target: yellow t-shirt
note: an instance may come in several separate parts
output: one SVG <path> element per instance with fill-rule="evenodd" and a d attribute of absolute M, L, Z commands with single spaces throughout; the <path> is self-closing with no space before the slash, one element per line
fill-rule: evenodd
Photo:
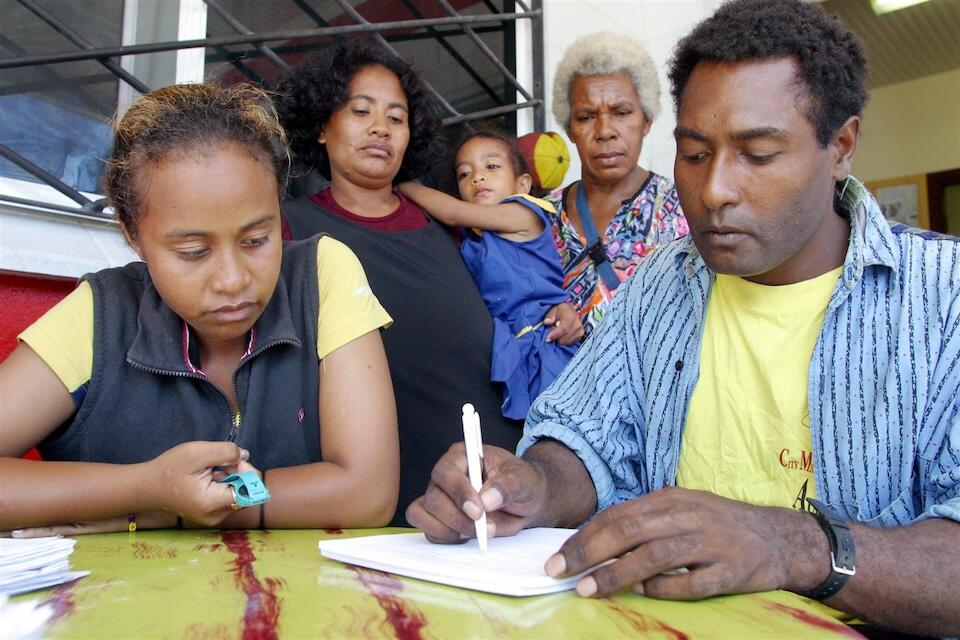
<path fill-rule="evenodd" d="M 317 264 L 319 302 L 317 344 L 317 356 L 321 359 L 336 349 L 373 330 L 388 326 L 392 321 L 371 290 L 362 267 L 353 252 L 344 244 L 326 235 L 317 241 Z M 64 384 L 71 394 L 89 380 L 92 374 L 93 352 L 93 298 L 91 286 L 85 282 L 19 335 L 19 339 L 29 345 L 54 372 Z"/>
<path fill-rule="evenodd" d="M 687 414 L 676 481 L 678 486 L 709 491 L 726 497 L 758 505 L 806 509 L 805 497 L 815 497 L 814 469 L 807 395 L 809 365 L 827 306 L 842 267 L 815 278 L 791 285 L 765 286 L 737 277 L 718 274 L 709 297 L 700 360 L 700 373 Z"/>

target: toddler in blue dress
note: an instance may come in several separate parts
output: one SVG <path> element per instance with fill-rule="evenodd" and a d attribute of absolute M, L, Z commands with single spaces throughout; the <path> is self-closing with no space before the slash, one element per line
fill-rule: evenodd
<path fill-rule="evenodd" d="M 545 211 L 554 211 L 551 204 L 528 195 L 532 180 L 523 157 L 511 139 L 496 132 L 482 131 L 469 137 L 458 147 L 455 158 L 455 170 L 461 200 L 417 183 L 409 182 L 398 185 L 399 190 L 445 224 L 469 228 L 461 247 L 464 261 L 476 282 L 494 322 L 491 381 L 504 383 L 502 413 L 506 418 L 525 419 L 531 403 L 557 376 L 575 353 L 577 346 L 548 341 L 543 319 L 553 306 L 568 301 L 552 226 Z"/>

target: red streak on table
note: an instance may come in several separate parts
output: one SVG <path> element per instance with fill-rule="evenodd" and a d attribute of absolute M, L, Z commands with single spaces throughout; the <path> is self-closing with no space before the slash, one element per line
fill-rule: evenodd
<path fill-rule="evenodd" d="M 644 634 L 659 631 L 671 636 L 677 640 L 689 640 L 688 636 L 684 633 L 674 628 L 669 626 L 658 620 L 644 615 L 638 611 L 628 608 L 613 600 L 605 600 L 607 606 L 617 612 L 618 615 L 623 617 L 637 632 Z"/>
<path fill-rule="evenodd" d="M 276 640 L 278 636 L 278 623 L 280 612 L 280 601 L 274 593 L 282 582 L 267 578 L 265 586 L 257 577 L 252 563 L 256 560 L 247 531 L 222 531 L 221 537 L 225 545 L 236 556 L 233 562 L 233 570 L 237 582 L 247 597 L 247 601 L 244 613 L 242 639 L 247 640 Z"/>
<path fill-rule="evenodd" d="M 787 613 L 795 619 L 812 626 L 829 630 L 834 632 L 838 632 L 853 638 L 863 638 L 863 636 L 850 627 L 838 621 L 832 621 L 821 619 L 802 610 L 791 606 L 778 603 L 765 603 L 766 607 L 772 610 Z"/>
<path fill-rule="evenodd" d="M 404 589 L 401 581 L 389 574 L 373 570 L 351 567 L 356 573 L 360 582 L 377 601 L 386 613 L 387 620 L 394 630 L 398 640 L 422 640 L 421 630 L 426 624 L 426 620 L 422 613 L 408 610 L 403 601 L 396 596 Z"/>
<path fill-rule="evenodd" d="M 139 559 L 172 559 L 177 557 L 177 552 L 175 548 L 164 548 L 159 545 L 140 542 L 136 542 L 132 544 L 134 558 Z"/>
<path fill-rule="evenodd" d="M 73 612 L 75 605 L 72 592 L 75 585 L 75 581 L 70 583 L 57 587 L 43 604 L 52 606 L 53 612 L 47 624 L 49 626 Z"/>

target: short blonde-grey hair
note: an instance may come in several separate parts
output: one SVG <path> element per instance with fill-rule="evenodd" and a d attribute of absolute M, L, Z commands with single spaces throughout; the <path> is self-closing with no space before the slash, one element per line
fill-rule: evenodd
<path fill-rule="evenodd" d="M 607 75 L 623 72 L 631 78 L 645 117 L 652 121 L 660 112 L 660 85 L 655 65 L 651 57 L 637 40 L 625 34 L 609 32 L 596 32 L 577 39 L 565 52 L 557 68 L 554 79 L 552 109 L 554 117 L 569 135 L 571 114 L 570 93 L 573 82 L 577 77 Z"/>

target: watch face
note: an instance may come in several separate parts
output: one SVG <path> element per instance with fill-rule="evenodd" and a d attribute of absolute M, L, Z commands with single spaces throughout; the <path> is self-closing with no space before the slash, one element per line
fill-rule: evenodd
<path fill-rule="evenodd" d="M 228 475 L 220 480 L 221 483 L 228 484 L 233 487 L 237 500 L 237 504 L 241 507 L 253 506 L 267 501 L 270 497 L 269 492 L 257 474 L 251 471 L 245 471 L 240 473 Z"/>

